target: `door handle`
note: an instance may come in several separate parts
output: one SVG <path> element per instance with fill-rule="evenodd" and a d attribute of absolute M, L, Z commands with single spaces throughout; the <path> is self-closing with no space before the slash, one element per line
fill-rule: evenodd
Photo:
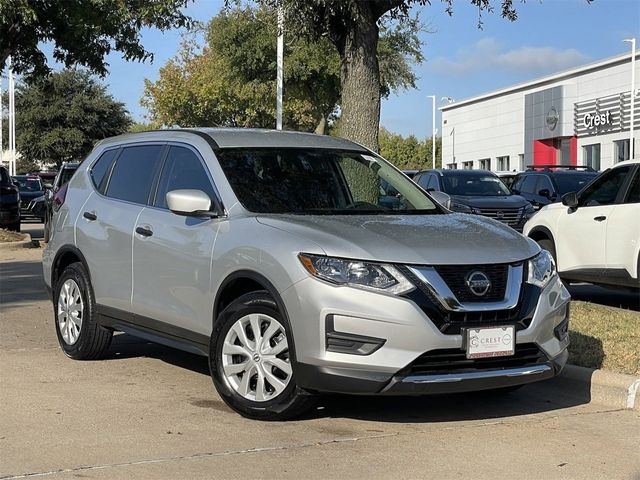
<path fill-rule="evenodd" d="M 593 218 L 595 219 L 593 220 L 600 222 L 604 221 L 608 217 L 604 216 L 598 216 Z"/>
<path fill-rule="evenodd" d="M 138 234 L 145 237 L 149 237 L 153 235 L 153 231 L 150 228 L 139 226 L 135 230 L 137 234 Z"/>
<path fill-rule="evenodd" d="M 83 213 L 83 217 L 88 220 L 90 221 L 94 221 L 97 220 L 97 216 L 95 213 L 86 211 Z"/>

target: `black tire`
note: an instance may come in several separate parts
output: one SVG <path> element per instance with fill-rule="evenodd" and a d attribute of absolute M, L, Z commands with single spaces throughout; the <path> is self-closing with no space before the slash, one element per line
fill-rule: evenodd
<path fill-rule="evenodd" d="M 542 239 L 537 241 L 538 244 L 541 248 L 546 250 L 550 252 L 557 266 L 557 259 L 555 245 L 553 241 L 548 239 Z"/>
<path fill-rule="evenodd" d="M 209 363 L 212 380 L 217 391 L 226 404 L 241 415 L 252 419 L 270 421 L 290 419 L 303 413 L 313 406 L 313 397 L 298 387 L 295 381 L 295 355 L 292 343 L 291 329 L 285 317 L 279 311 L 276 303 L 267 291 L 258 291 L 241 296 L 230 304 L 219 314 L 212 333 L 210 345 Z M 245 316 L 254 313 L 265 314 L 275 319 L 284 327 L 289 349 L 289 358 L 292 368 L 291 378 L 285 389 L 276 397 L 264 402 L 256 402 L 243 397 L 229 384 L 223 372 L 222 361 L 222 350 L 225 337 L 236 321 Z"/>
<path fill-rule="evenodd" d="M 89 360 L 103 357 L 110 345 L 114 332 L 97 324 L 96 318 L 94 297 L 88 274 L 82 263 L 78 262 L 66 267 L 59 279 L 55 289 L 54 302 L 55 328 L 59 343 L 65 354 L 69 357 L 78 360 Z M 76 283 L 79 289 L 83 304 L 82 322 L 77 339 L 73 344 L 66 343 L 62 335 L 58 318 L 58 303 L 63 285 L 70 279 Z"/>
<path fill-rule="evenodd" d="M 19 221 L 15 223 L 10 225 L 8 228 L 8 230 L 19 232 L 21 231 L 21 224 Z"/>

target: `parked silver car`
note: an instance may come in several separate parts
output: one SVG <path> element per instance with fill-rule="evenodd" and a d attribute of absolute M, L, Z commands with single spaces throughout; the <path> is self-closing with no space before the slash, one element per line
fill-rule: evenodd
<path fill-rule="evenodd" d="M 162 131 L 121 136 L 101 142 L 82 164 L 55 208 L 51 239 L 44 252 L 44 278 L 53 295 L 56 333 L 63 351 L 73 359 L 93 359 L 107 354 L 114 329 L 209 357 L 212 379 L 221 397 L 240 414 L 256 419 L 280 419 L 295 416 L 310 406 L 316 392 L 396 395 L 507 389 L 555 376 L 567 361 L 569 294 L 557 277 L 552 258 L 534 242 L 493 219 L 449 212 L 392 165 L 367 149 L 346 140 L 310 134 L 258 130 L 202 129 Z M 397 202 L 381 202 L 390 195 L 391 188 Z"/>

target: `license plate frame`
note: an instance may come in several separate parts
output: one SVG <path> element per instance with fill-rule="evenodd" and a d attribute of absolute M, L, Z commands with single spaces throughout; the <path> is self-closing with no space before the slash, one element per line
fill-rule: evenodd
<path fill-rule="evenodd" d="M 513 356 L 515 352 L 515 325 L 502 325 L 498 326 L 488 326 L 468 328 L 465 331 L 465 351 L 467 359 L 476 359 Z"/>

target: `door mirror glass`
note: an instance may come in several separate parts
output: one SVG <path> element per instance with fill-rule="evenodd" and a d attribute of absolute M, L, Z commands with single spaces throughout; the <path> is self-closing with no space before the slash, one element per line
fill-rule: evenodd
<path fill-rule="evenodd" d="M 451 209 L 451 197 L 447 194 L 443 192 L 439 191 L 431 191 L 429 192 L 431 196 L 431 197 L 439 203 L 439 204 L 448 209 Z"/>
<path fill-rule="evenodd" d="M 551 193 L 549 190 L 549 189 L 544 188 L 546 189 L 541 189 L 538 193 L 538 195 L 549 199 L 551 198 Z"/>
<path fill-rule="evenodd" d="M 570 192 L 562 196 L 562 204 L 570 208 L 577 208 L 578 204 L 578 196 L 576 192 Z"/>
<path fill-rule="evenodd" d="M 166 194 L 167 207 L 175 214 L 189 216 L 217 216 L 214 212 L 210 211 L 211 205 L 211 199 L 207 194 L 200 190 L 186 189 L 180 190 L 172 190 Z"/>

